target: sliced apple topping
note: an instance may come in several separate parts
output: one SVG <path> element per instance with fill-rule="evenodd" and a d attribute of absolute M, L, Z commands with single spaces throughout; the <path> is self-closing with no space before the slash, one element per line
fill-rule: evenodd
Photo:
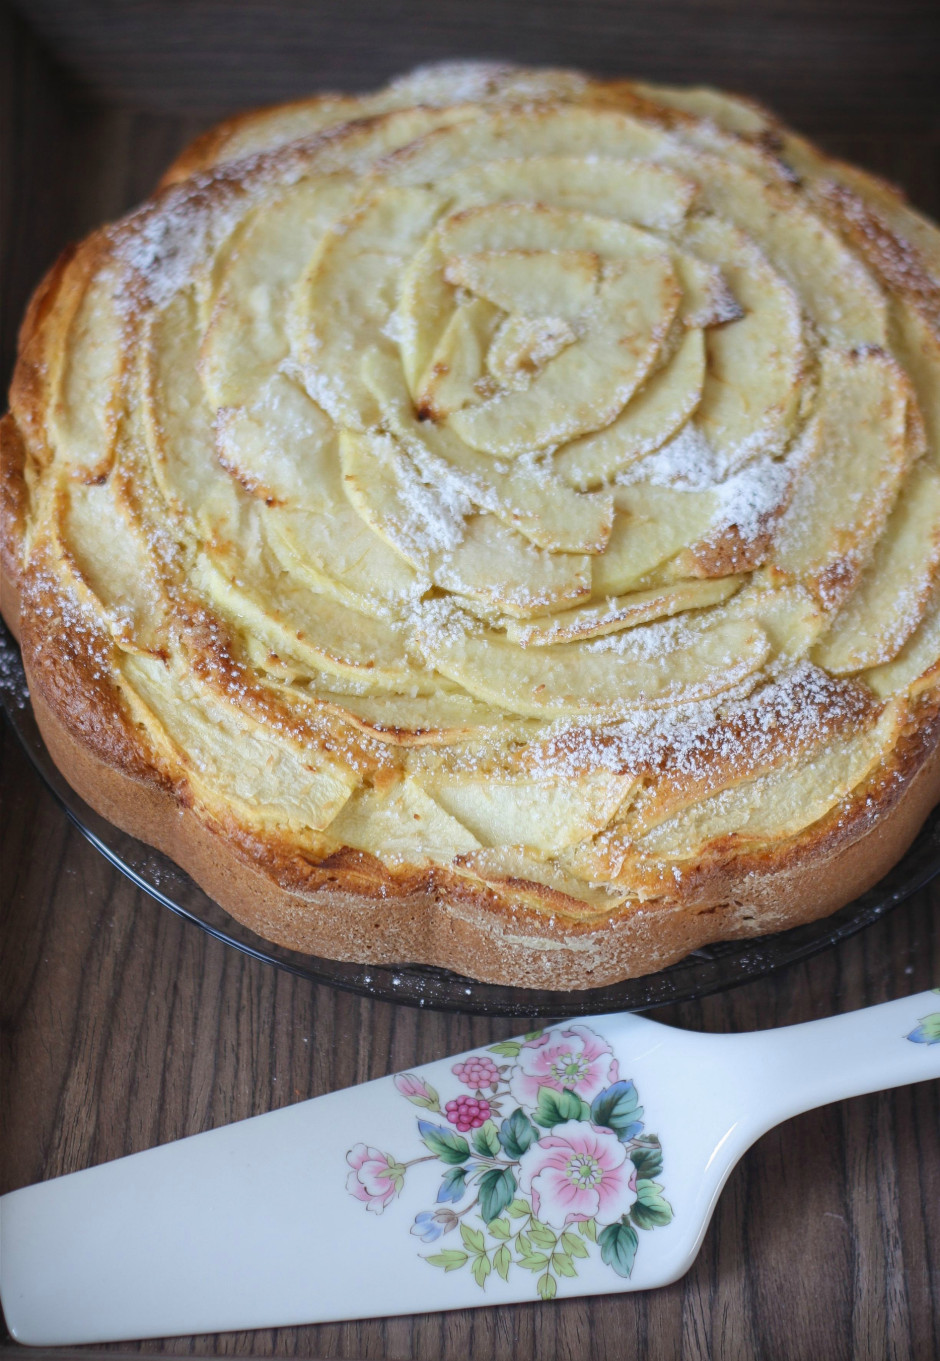
<path fill-rule="evenodd" d="M 482 699 L 517 713 L 533 716 L 588 714 L 615 716 L 636 707 L 656 708 L 704 698 L 730 688 L 758 669 L 771 651 L 764 632 L 751 620 L 723 620 L 719 618 L 695 626 L 669 620 L 596 641 L 529 649 L 519 648 L 497 634 L 436 627 L 419 621 L 417 638 L 431 666 Z"/>
<path fill-rule="evenodd" d="M 555 615 L 549 619 L 523 623 L 509 622 L 506 632 L 509 639 L 523 647 L 544 646 L 580 639 L 600 637 L 658 619 L 720 603 L 730 597 L 741 585 L 743 577 L 730 576 L 714 581 L 695 580 L 610 598 L 601 605 L 593 605 Z"/>
<path fill-rule="evenodd" d="M 783 571 L 809 584 L 827 607 L 837 607 L 851 592 L 881 533 L 907 465 L 906 412 L 911 390 L 902 369 L 882 350 L 847 352 L 827 349 L 822 357 L 817 411 L 812 421 L 803 463 L 799 468 L 792 499 L 778 526 L 773 560 Z"/>
<path fill-rule="evenodd" d="M 437 803 L 469 829 L 483 846 L 513 845 L 529 847 L 541 853 L 554 853 L 599 834 L 639 783 L 634 777 L 599 772 L 576 779 L 557 780 L 516 777 L 509 779 L 494 777 L 493 773 L 439 772 L 425 779 L 425 786 Z"/>
<path fill-rule="evenodd" d="M 940 561 L 940 476 L 932 467 L 922 463 L 913 469 L 890 515 L 870 561 L 855 590 L 834 620 L 832 628 L 813 655 L 816 661 L 834 674 L 863 670 L 891 660 L 917 626 L 927 606 Z"/>
<path fill-rule="evenodd" d="M 517 460 L 507 467 L 467 447 L 447 426 L 417 419 L 395 362 L 373 350 L 363 358 L 362 375 L 378 405 L 384 425 L 404 444 L 427 482 L 440 487 L 447 481 L 478 508 L 493 513 L 507 526 L 515 529 L 537 546 L 561 552 L 600 554 L 608 543 L 613 517 L 613 498 L 610 492 L 582 496 L 565 486 L 546 466 Z"/>
<path fill-rule="evenodd" d="M 706 369 L 706 349 L 702 330 L 689 329 L 682 337 L 673 355 L 650 376 L 616 419 L 605 428 L 568 443 L 555 457 L 555 469 L 570 485 L 585 490 L 599 485 L 668 441 L 687 421 L 701 401 Z"/>
<path fill-rule="evenodd" d="M 854 804 L 940 689 L 940 344 L 935 323 L 940 249 L 932 229 L 867 180 L 833 165 L 787 135 L 778 157 L 763 113 L 726 97 L 499 69 L 449 82 L 433 72 L 372 96 L 264 114 L 251 136 L 232 127 L 199 163 L 204 169 L 82 247 L 36 304 L 12 399 L 13 417 L 28 451 L 24 549 L 99 626 L 103 661 L 161 768 L 210 819 L 273 834 L 311 857 L 351 848 L 424 877 L 443 864 L 474 893 L 509 893 L 526 908 L 594 917 L 646 896 L 675 892 L 675 871 L 776 843 Z"/>

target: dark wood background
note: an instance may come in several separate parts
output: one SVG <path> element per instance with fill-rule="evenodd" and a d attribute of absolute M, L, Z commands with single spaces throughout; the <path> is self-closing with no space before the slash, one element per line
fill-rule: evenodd
<path fill-rule="evenodd" d="M 767 100 L 827 147 L 899 182 L 922 209 L 940 217 L 940 6 L 918 0 L 667 0 L 647 5 L 600 0 L 303 3 L 299 0 L 36 0 L 2 12 L 0 90 L 3 98 L 0 374 L 8 381 L 18 317 L 42 271 L 65 243 L 142 198 L 176 150 L 224 110 L 323 88 L 363 88 L 419 61 L 470 54 L 573 64 L 599 71 L 724 84 Z M 421 1013 L 316 987 L 244 958 L 173 917 L 113 871 L 69 823 L 3 727 L 2 1110 L 0 1192 L 513 1034 L 522 1024 Z M 940 1090 L 929 1083 L 812 1112 L 765 1136 L 731 1177 L 697 1263 L 683 1281 L 649 1294 L 128 1345 L 104 1353 L 238 1354 L 456 1361 L 532 1361 L 536 1358 L 757 1358 L 784 1361 L 940 1357 Z M 910 993 L 940 983 L 940 892 L 926 891 L 871 929 L 807 963 L 716 998 L 661 1010 L 661 1020 L 714 1032 L 792 1023 Z"/>

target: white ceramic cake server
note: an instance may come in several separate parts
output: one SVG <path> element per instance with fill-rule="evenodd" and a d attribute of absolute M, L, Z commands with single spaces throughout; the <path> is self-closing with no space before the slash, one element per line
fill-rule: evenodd
<path fill-rule="evenodd" d="M 940 1076 L 940 997 L 925 993 L 860 1011 L 791 1027 L 734 1035 L 692 1034 L 625 1013 L 569 1023 L 316 1099 L 8 1194 L 0 1200 L 0 1293 L 8 1327 L 20 1343 L 54 1345 L 240 1330 L 650 1288 L 680 1277 L 694 1260 L 722 1186 L 739 1157 L 762 1133 L 788 1117 L 834 1100 Z"/>

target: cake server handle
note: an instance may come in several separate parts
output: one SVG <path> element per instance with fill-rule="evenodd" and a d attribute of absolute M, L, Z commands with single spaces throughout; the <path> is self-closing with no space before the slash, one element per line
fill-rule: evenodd
<path fill-rule="evenodd" d="M 736 1035 L 708 1035 L 675 1029 L 635 1015 L 617 1014 L 557 1025 L 10 1193 L 0 1199 L 0 1296 L 10 1333 L 22 1344 L 63 1345 L 242 1330 L 644 1289 L 670 1283 L 692 1265 L 725 1179 L 745 1149 L 770 1126 L 804 1109 L 846 1096 L 940 1076 L 940 996 L 925 993 L 853 1013 L 780 1029 Z"/>

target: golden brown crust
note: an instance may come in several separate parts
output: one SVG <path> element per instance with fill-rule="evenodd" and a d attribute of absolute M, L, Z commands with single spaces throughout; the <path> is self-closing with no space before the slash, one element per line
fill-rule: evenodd
<path fill-rule="evenodd" d="M 24 539 L 28 494 L 25 481 L 25 449 L 19 429 L 11 414 L 7 414 L 0 421 L 0 603 L 4 617 L 15 637 L 19 639 L 19 599 L 23 566 L 21 545 Z"/>
<path fill-rule="evenodd" d="M 116 825 L 167 852 L 232 914 L 262 936 L 298 950 L 341 959 L 432 963 L 488 981 L 559 989 L 593 987 L 660 968 L 711 941 L 753 936 L 823 917 L 876 882 L 907 848 L 940 795 L 940 721 L 928 671 L 886 758 L 826 814 L 794 835 L 764 842 L 734 833 L 712 839 L 698 861 L 650 869 L 641 895 L 606 908 L 596 892 L 583 899 L 505 868 L 478 875 L 475 854 L 454 856 L 452 864 L 391 863 L 318 835 L 250 824 L 191 784 L 185 762 L 155 742 L 117 677 L 115 636 L 81 600 L 91 590 L 79 564 L 64 554 L 79 591 L 76 599 L 43 566 L 47 544 L 32 545 L 29 572 L 22 570 L 32 482 L 53 458 L 45 422 L 56 401 L 57 372 L 90 279 L 105 265 L 114 238 L 102 232 L 63 256 L 38 288 L 23 324 L 9 417 L 3 419 L 2 533 L 3 613 L 21 641 L 37 721 L 57 765 L 83 798 Z M 367 790 L 393 784 L 406 767 L 395 744 L 417 743 L 423 733 L 391 724 L 384 730 L 329 718 L 295 721 L 273 691 L 255 685 L 222 620 L 181 605 L 178 614 L 195 675 L 221 696 L 237 693 L 242 710 L 261 725 L 272 726 L 329 754 L 338 746 Z M 834 175 L 814 196 L 819 212 L 865 258 L 878 278 L 935 323 L 936 285 L 915 246 L 900 241 L 889 220 L 859 198 L 853 187 L 866 177 L 826 161 L 755 106 L 740 102 L 741 139 L 786 182 L 794 178 L 785 158 L 791 148 Z M 357 101 L 326 96 L 231 119 L 197 140 L 169 170 L 149 213 L 187 193 L 193 205 L 242 192 L 258 169 L 225 161 L 265 119 L 346 116 Z M 773 536 L 772 516 L 744 539 L 735 524 L 689 548 L 690 577 L 720 577 L 761 566 Z M 596 88 L 595 101 L 667 127 L 693 127 L 696 116 L 625 81 Z M 848 679 L 832 734 L 873 721 L 881 709 L 864 686 Z M 861 569 L 847 553 L 819 575 L 819 598 L 852 590 Z M 710 773 L 684 773 L 687 798 L 730 787 L 735 781 L 716 756 Z M 75 483 L 95 484 L 107 477 L 111 462 L 103 457 L 69 472 Z M 653 766 L 641 764 L 616 773 L 652 779 Z M 762 770 L 750 747 L 746 749 L 751 779 Z M 888 191 L 871 180 L 872 198 L 886 203 Z M 252 490 L 236 464 L 232 478 Z M 786 758 L 800 752 L 795 736 Z M 867 345 L 866 356 L 888 356 Z"/>

